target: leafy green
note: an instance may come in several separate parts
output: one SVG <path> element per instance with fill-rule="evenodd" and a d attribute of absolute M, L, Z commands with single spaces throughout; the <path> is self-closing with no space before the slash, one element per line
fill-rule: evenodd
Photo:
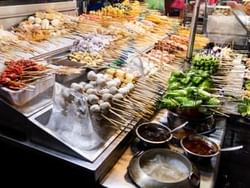
<path fill-rule="evenodd" d="M 190 69 L 186 72 L 173 72 L 170 77 L 168 83 L 168 88 L 162 98 L 159 102 L 159 107 L 161 108 L 165 108 L 188 107 L 198 107 L 200 108 L 202 104 L 211 105 L 216 105 L 220 104 L 220 100 L 214 97 L 213 96 L 209 91 L 212 86 L 211 76 L 210 75 L 207 71 Z"/>
<path fill-rule="evenodd" d="M 242 99 L 238 105 L 238 111 L 241 115 L 245 117 L 246 116 L 250 116 L 250 98 L 246 98 L 246 97 Z"/>
<path fill-rule="evenodd" d="M 244 87 L 245 85 L 246 90 L 250 91 L 250 80 L 248 80 L 246 81 Z"/>

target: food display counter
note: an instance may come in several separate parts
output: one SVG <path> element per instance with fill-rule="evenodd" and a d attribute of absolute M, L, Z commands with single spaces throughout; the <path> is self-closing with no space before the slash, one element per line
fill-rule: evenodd
<path fill-rule="evenodd" d="M 172 155 L 192 166 L 188 169 L 196 169 L 195 173 L 189 170 L 190 177 L 194 174 L 201 188 L 206 187 L 213 187 L 218 167 L 220 146 L 222 141 L 226 124 L 226 118 L 231 114 L 249 116 L 248 87 L 246 81 L 249 65 L 249 60 L 245 55 L 224 46 L 207 46 L 209 39 L 201 34 L 192 33 L 192 39 L 189 38 L 190 31 L 196 30 L 180 26 L 181 20 L 160 15 L 157 11 L 147 9 L 145 5 L 136 1 L 130 2 L 126 0 L 123 2 L 104 7 L 100 10 L 78 16 L 74 14 L 77 9 L 75 1 L 58 2 L 17 6 L 16 11 L 6 14 L 0 13 L 1 24 L 0 49 L 0 111 L 2 115 L 0 119 L 0 136 L 3 141 L 15 144 L 22 148 L 28 148 L 57 159 L 74 168 L 81 169 L 81 173 L 88 178 L 84 183 L 93 185 L 100 184 L 109 187 L 133 186 L 125 182 L 124 175 L 134 151 L 134 147 L 143 137 L 138 136 L 138 125 L 147 125 L 160 111 L 168 109 L 168 116 L 161 114 L 153 125 L 160 126 L 160 131 L 154 127 L 144 132 L 147 137 L 154 144 L 162 142 L 162 138 L 167 138 L 170 144 L 157 146 L 164 148 L 168 145 L 174 152 L 167 150 Z M 209 149 L 202 154 L 193 152 L 200 157 L 212 158 L 212 165 L 203 168 L 196 163 L 192 164 L 189 159 L 183 156 L 192 153 L 186 147 L 184 139 L 193 135 L 200 136 L 204 134 L 208 136 L 208 141 L 201 140 Z M 183 128 L 175 133 L 163 132 L 173 129 L 182 124 Z M 178 172 L 181 176 L 186 177 L 187 172 Z M 23 12 L 27 7 L 30 12 Z M 189 60 L 185 59 L 188 53 Z"/>
<path fill-rule="evenodd" d="M 136 186 L 133 181 L 129 178 L 128 170 L 130 161 L 133 157 L 134 153 L 134 149 L 133 149 L 135 144 L 139 140 L 132 142 L 131 146 L 129 146 L 118 161 L 110 171 L 105 177 L 101 183 L 104 187 L 108 187 L 113 188 L 111 187 L 131 188 L 136 187 Z M 199 175 L 200 177 L 199 186 L 196 187 L 205 188 L 211 188 L 215 186 L 214 184 L 215 184 L 217 176 L 219 166 L 220 156 L 218 156 L 213 158 L 211 162 L 198 161 L 198 162 L 194 160 L 194 163 L 199 170 Z M 226 123 L 225 120 L 221 120 L 221 122 L 216 126 L 217 130 L 209 136 L 212 139 L 216 142 L 221 145 L 223 141 L 225 134 Z M 179 148 L 176 144 L 172 144 L 169 149 L 180 152 L 185 152 Z"/>

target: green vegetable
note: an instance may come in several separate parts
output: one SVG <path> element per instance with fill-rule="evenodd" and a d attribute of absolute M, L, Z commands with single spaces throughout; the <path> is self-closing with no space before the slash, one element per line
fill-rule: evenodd
<path fill-rule="evenodd" d="M 246 90 L 250 91 L 250 80 L 248 80 L 245 82 L 245 86 Z"/>
<path fill-rule="evenodd" d="M 238 105 L 238 112 L 243 116 L 250 116 L 250 98 L 243 98 L 243 99 Z"/>
<path fill-rule="evenodd" d="M 160 108 L 164 108 L 162 107 L 169 108 L 173 108 L 178 106 L 180 104 L 178 102 L 173 99 L 165 98 L 164 99 L 160 101 Z"/>
<path fill-rule="evenodd" d="M 170 96 L 174 96 L 172 97 L 177 96 L 186 96 L 188 94 L 187 90 L 183 89 L 181 90 L 177 90 L 169 91 L 167 94 L 168 98 Z"/>
<path fill-rule="evenodd" d="M 202 100 L 193 100 L 186 97 L 175 97 L 176 100 L 180 103 L 182 107 L 196 107 L 200 105 L 201 103 L 202 105 Z"/>
<path fill-rule="evenodd" d="M 169 108 L 184 107 L 201 108 L 203 104 L 206 105 L 219 105 L 220 101 L 216 98 L 214 98 L 212 94 L 208 92 L 212 85 L 210 73 L 206 71 L 198 69 L 190 69 L 185 72 L 176 72 L 172 73 L 168 82 L 168 88 L 159 102 L 159 108 Z M 204 58 L 203 60 L 197 62 L 197 64 L 201 64 L 205 62 Z"/>
<path fill-rule="evenodd" d="M 210 93 L 204 90 L 199 88 L 198 91 L 198 93 L 203 100 L 210 100 L 208 99 L 212 97 L 212 95 Z"/>
<path fill-rule="evenodd" d="M 169 84 L 168 89 L 169 90 L 175 90 L 181 88 L 181 84 L 178 82 L 173 82 Z"/>
<path fill-rule="evenodd" d="M 191 69 L 196 70 L 201 70 L 206 71 L 212 74 L 215 73 L 218 67 L 219 63 L 218 59 L 216 59 L 216 58 L 209 55 L 206 55 L 198 54 L 194 56 L 191 62 L 192 66 Z"/>
<path fill-rule="evenodd" d="M 204 80 L 199 86 L 199 88 L 203 90 L 207 90 L 211 88 L 212 87 L 212 83 L 211 80 Z"/>
<path fill-rule="evenodd" d="M 213 97 L 209 99 L 207 103 L 209 105 L 219 105 L 220 104 L 220 100 L 214 97 Z"/>
<path fill-rule="evenodd" d="M 200 84 L 202 82 L 203 78 L 204 77 L 196 76 L 194 78 L 193 76 L 192 82 L 196 85 Z"/>
<path fill-rule="evenodd" d="M 185 84 L 186 85 L 190 82 L 191 78 L 192 77 L 188 76 L 186 77 L 182 79 L 181 78 L 181 83 Z"/>

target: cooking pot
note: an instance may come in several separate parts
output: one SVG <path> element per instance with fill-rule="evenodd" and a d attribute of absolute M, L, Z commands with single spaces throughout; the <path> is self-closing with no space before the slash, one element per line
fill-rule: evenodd
<path fill-rule="evenodd" d="M 135 156 L 130 162 L 128 169 L 128 173 L 131 178 L 137 186 L 144 188 L 188 188 L 192 187 L 190 182 L 194 182 L 199 185 L 199 177 L 194 176 L 191 162 L 183 155 L 173 151 L 166 149 L 150 149 Z M 195 178 L 195 181 L 191 180 Z"/>
<path fill-rule="evenodd" d="M 187 126 L 184 128 L 187 130 L 194 131 L 192 132 L 198 133 L 209 132 L 209 131 L 214 129 L 215 127 L 215 120 L 213 114 L 198 116 L 195 119 L 193 116 L 189 116 L 175 113 L 176 112 L 169 111 L 168 114 L 168 124 L 170 128 L 174 128 L 182 123 L 187 121 L 189 122 Z"/>

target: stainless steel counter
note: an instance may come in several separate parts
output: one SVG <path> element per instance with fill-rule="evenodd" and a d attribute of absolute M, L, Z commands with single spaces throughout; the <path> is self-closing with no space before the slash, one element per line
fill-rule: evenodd
<path fill-rule="evenodd" d="M 103 180 L 101 184 L 105 187 L 112 188 L 136 188 L 133 184 L 126 180 L 127 166 L 128 168 L 129 163 L 133 156 L 132 151 L 130 146 L 129 146 L 122 156 Z M 218 156 L 213 158 L 211 161 L 211 165 L 205 166 L 201 164 L 197 164 L 195 163 L 200 171 L 201 176 L 200 177 L 200 188 L 213 188 L 216 180 L 219 164 L 220 158 L 219 154 Z M 216 127 L 217 128 L 215 132 L 209 136 L 212 140 L 220 144 L 221 146 L 224 136 L 226 124 L 226 120 L 224 119 L 218 121 Z M 176 150 L 180 152 L 184 152 L 179 148 L 173 145 L 170 145 L 171 149 Z"/>

